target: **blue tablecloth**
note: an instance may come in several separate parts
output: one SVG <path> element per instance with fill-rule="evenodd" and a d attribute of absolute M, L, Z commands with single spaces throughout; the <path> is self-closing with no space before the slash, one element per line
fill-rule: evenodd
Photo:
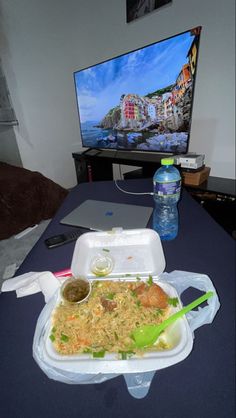
<path fill-rule="evenodd" d="M 221 307 L 213 323 L 199 328 L 196 332 L 192 353 L 182 362 L 157 372 L 154 377 L 149 392 L 145 398 L 138 400 L 130 396 L 122 376 L 100 384 L 84 385 L 68 385 L 49 379 L 38 366 L 32 356 L 32 345 L 36 322 L 44 304 L 44 298 L 40 293 L 17 300 L 14 292 L 0 294 L 0 324 L 1 328 L 0 359 L 1 382 L 0 397 L 0 416 L 4 418 L 53 417 L 61 418 L 68 417 L 133 417 L 137 418 L 150 417 L 182 418 L 190 415 L 194 418 L 225 417 L 229 418 L 234 417 L 235 361 L 235 242 L 187 192 L 183 191 L 179 205 L 180 229 L 178 236 L 175 240 L 162 243 L 166 260 L 166 272 L 177 270 L 191 271 L 206 274 L 210 277 L 219 295 Z M 86 199 L 97 199 L 153 206 L 152 196 L 139 196 L 124 194 L 116 189 L 114 182 L 95 182 L 81 184 L 73 189 L 42 236 L 16 273 L 20 274 L 30 271 L 58 271 L 70 266 L 75 242 L 48 251 L 44 243 L 44 238 L 73 229 L 59 223 L 60 219 Z M 139 192 L 152 191 L 152 181 L 148 179 L 142 180 L 129 180 L 119 183 L 127 190 Z M 194 289 L 188 289 L 182 298 L 184 305 L 199 295 Z"/>

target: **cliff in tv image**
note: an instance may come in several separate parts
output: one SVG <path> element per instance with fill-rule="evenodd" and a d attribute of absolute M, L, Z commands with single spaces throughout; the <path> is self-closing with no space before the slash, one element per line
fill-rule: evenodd
<path fill-rule="evenodd" d="M 112 129 L 132 131 L 149 132 L 188 132 L 191 115 L 192 92 L 196 66 L 197 50 L 197 44 L 195 36 L 187 55 L 188 59 L 188 63 L 184 64 L 181 69 L 174 84 L 143 96 L 130 93 L 122 95 L 118 106 L 109 110 L 109 111 L 101 121 L 99 126 L 104 129 Z"/>

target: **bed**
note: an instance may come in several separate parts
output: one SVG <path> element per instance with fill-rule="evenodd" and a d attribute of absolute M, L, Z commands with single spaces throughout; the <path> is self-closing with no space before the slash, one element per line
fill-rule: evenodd
<path fill-rule="evenodd" d="M 40 173 L 28 170 L 24 168 L 11 165 L 4 162 L 0 162 L 0 239 L 6 239 L 14 235 L 19 233 L 25 229 L 39 223 L 43 220 L 52 218 L 68 193 L 66 189 L 57 184 Z"/>

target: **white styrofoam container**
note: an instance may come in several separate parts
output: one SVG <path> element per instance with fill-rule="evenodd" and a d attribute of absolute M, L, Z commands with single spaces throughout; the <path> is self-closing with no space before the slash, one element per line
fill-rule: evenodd
<path fill-rule="evenodd" d="M 91 260 L 98 254 L 102 253 L 106 254 L 106 250 L 110 250 L 107 254 L 114 259 L 114 270 L 106 277 L 113 278 L 118 278 L 125 275 L 129 275 L 134 276 L 138 275 L 146 277 L 150 274 L 156 277 L 164 271 L 165 267 L 165 260 L 161 242 L 158 234 L 153 229 L 138 229 L 124 230 L 121 228 L 115 228 L 111 231 L 105 232 L 92 232 L 86 233 L 79 237 L 76 243 L 73 254 L 71 268 L 72 274 L 76 277 L 83 275 L 91 279 L 97 277 L 91 272 L 90 268 Z"/>
<path fill-rule="evenodd" d="M 165 265 L 165 260 L 162 245 L 158 234 L 154 231 L 150 229 L 144 229 L 124 230 L 120 228 L 105 232 L 92 232 L 86 233 L 79 237 L 76 243 L 72 259 L 71 270 L 74 277 L 85 276 L 92 280 L 118 280 L 120 279 L 129 281 L 136 280 L 137 275 L 143 279 L 147 278 L 152 275 L 154 282 L 158 283 L 171 298 L 178 297 L 176 290 L 168 283 L 160 280 L 158 276 L 164 271 Z M 172 365 L 181 361 L 188 356 L 192 349 L 193 343 L 193 337 L 185 316 L 170 326 L 165 332 L 165 338 L 167 342 L 171 344 L 172 348 L 170 349 L 145 353 L 143 357 L 133 356 L 127 360 L 119 360 L 116 354 L 107 354 L 103 359 L 95 359 L 88 355 L 61 355 L 57 353 L 49 338 L 51 327 L 51 321 L 48 322 L 44 336 L 45 348 L 44 353 L 50 365 L 64 370 L 82 373 L 135 373 L 161 369 Z M 98 254 L 105 250 L 113 257 L 115 262 L 112 272 L 104 278 L 98 278 L 90 271 L 91 260 Z M 181 301 L 177 308 L 172 308 L 173 313 L 182 308 Z M 60 295 L 58 295 L 58 299 L 55 305 L 60 302 Z"/>

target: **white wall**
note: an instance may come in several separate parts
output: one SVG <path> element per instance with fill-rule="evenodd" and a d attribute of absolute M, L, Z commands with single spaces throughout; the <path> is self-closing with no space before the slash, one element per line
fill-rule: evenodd
<path fill-rule="evenodd" d="M 21 167 L 22 163 L 18 147 L 16 141 L 16 139 L 14 131 L 12 126 L 6 126 L 8 125 L 2 126 L 0 124 L 0 161 L 3 162 Z"/>
<path fill-rule="evenodd" d="M 211 168 L 211 175 L 233 179 L 235 175 L 234 87 L 234 71 L 235 45 L 234 0 L 173 0 L 172 5 L 164 7 L 128 24 L 126 22 L 126 0 L 43 0 L 0 0 L 0 53 L 14 107 L 20 124 L 15 131 L 22 161 L 25 168 L 37 170 L 63 186 L 70 187 L 76 184 L 74 164 L 71 153 L 81 149 L 73 79 L 73 71 L 140 47 L 199 25 L 203 26 L 201 38 L 195 94 L 190 151 L 206 154 L 206 162 Z"/>

